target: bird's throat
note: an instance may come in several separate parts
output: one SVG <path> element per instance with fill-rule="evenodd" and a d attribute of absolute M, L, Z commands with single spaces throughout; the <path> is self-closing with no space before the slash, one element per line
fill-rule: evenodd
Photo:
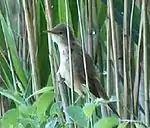
<path fill-rule="evenodd" d="M 69 56 L 69 50 L 68 46 L 66 46 L 58 45 L 59 50 L 60 54 L 60 62 L 62 62 L 68 60 Z"/>

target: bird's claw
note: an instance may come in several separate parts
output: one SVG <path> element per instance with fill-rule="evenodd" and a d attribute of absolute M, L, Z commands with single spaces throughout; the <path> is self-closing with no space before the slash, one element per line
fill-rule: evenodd
<path fill-rule="evenodd" d="M 60 73 L 57 73 L 57 79 L 58 83 L 64 83 L 65 79 L 61 77 Z"/>

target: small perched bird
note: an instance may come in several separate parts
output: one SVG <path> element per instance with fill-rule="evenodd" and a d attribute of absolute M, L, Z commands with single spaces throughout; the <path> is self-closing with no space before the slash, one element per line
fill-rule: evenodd
<path fill-rule="evenodd" d="M 59 24 L 55 26 L 55 27 L 48 31 L 52 36 L 52 40 L 57 43 L 60 54 L 60 65 L 58 71 L 59 74 L 60 72 L 61 77 L 64 78 L 65 82 L 69 88 L 70 87 L 71 87 L 70 71 L 69 62 L 69 52 L 68 43 L 67 30 L 67 26 L 64 24 Z M 83 84 L 86 84 L 86 80 L 84 68 L 83 56 L 82 49 L 78 42 L 74 36 L 72 31 L 70 27 L 69 28 L 69 33 L 71 52 L 72 61 L 73 79 L 74 87 L 74 91 L 78 93 L 79 96 L 85 96 L 85 89 L 83 88 Z M 101 97 L 105 100 L 109 100 L 109 99 L 104 89 L 100 83 L 99 79 L 98 81 L 98 76 L 95 70 L 94 65 L 94 64 L 91 57 L 89 56 L 87 52 L 85 52 L 86 65 L 87 69 L 88 83 L 90 92 L 97 97 Z M 115 113 L 117 113 L 113 107 L 108 102 L 108 105 L 112 110 Z"/>

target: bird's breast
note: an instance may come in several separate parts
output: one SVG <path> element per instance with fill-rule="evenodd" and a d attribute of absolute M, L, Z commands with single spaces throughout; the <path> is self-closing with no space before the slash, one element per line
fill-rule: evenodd
<path fill-rule="evenodd" d="M 59 72 L 62 78 L 66 79 L 65 80 L 66 85 L 70 88 L 71 88 L 71 81 L 70 72 L 69 61 L 61 61 L 60 63 Z M 80 95 L 83 96 L 84 94 L 83 93 L 82 84 L 79 79 L 75 72 L 73 70 L 73 76 L 74 90 L 76 92 Z"/>
<path fill-rule="evenodd" d="M 67 52 L 66 54 L 63 50 L 60 54 L 60 61 L 59 72 L 64 79 L 65 77 L 65 81 L 67 79 L 69 79 L 69 73 L 70 75 L 69 70 L 69 55 L 67 55 Z"/>

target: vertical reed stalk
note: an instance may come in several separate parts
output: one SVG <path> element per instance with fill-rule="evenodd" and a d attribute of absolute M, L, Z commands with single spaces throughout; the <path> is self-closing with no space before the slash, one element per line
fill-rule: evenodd
<path fill-rule="evenodd" d="M 132 76 L 136 75 L 134 73 L 135 69 L 134 71 L 134 64 L 133 66 L 134 60 L 133 62 L 134 56 L 134 46 L 132 40 L 133 23 L 134 10 L 135 6 L 135 0 L 132 0 L 131 14 L 130 17 L 130 30 L 129 34 L 130 32 L 129 41 L 129 46 L 128 50 L 129 48 L 128 52 L 129 58 L 128 57 L 129 65 L 129 83 L 131 87 L 130 86 L 131 90 L 131 107 L 132 105 L 131 110 L 131 120 L 135 119 L 134 118 L 134 89 L 133 91 L 134 87 L 133 85 L 134 81 L 133 79 L 135 78 Z"/>
<path fill-rule="evenodd" d="M 130 91 L 129 82 L 129 71 L 128 67 L 129 69 L 128 52 L 128 35 L 129 37 L 128 32 L 129 32 L 128 29 L 128 0 L 125 0 L 124 3 L 124 15 L 123 30 L 123 63 L 124 69 L 123 67 L 124 71 L 123 70 L 124 74 L 123 72 L 124 76 L 124 118 L 127 119 L 129 118 L 129 115 L 128 110 L 130 110 L 130 95 L 127 94 L 131 93 L 128 91 Z"/>
<path fill-rule="evenodd" d="M 77 5 L 79 20 L 80 31 L 81 37 L 82 46 L 83 58 L 84 68 L 85 72 L 86 82 L 86 86 L 89 91 L 88 80 L 88 78 L 86 65 L 85 52 L 84 40 L 85 42 L 83 32 L 82 22 L 83 23 L 81 19 L 81 12 L 79 4 L 79 0 L 77 0 Z M 88 98 L 87 98 L 89 102 L 89 93 L 88 95 Z"/>
<path fill-rule="evenodd" d="M 110 45 L 111 37 L 110 30 L 111 32 L 110 23 L 110 19 L 109 8 L 108 6 L 107 13 L 107 94 L 109 98 L 110 94 Z"/>
<path fill-rule="evenodd" d="M 56 85 L 56 71 L 57 73 L 56 69 L 57 69 L 56 63 L 54 57 L 54 53 L 53 55 L 54 51 L 53 53 L 54 49 L 54 43 L 52 42 L 50 34 L 48 34 L 48 40 L 49 54 L 49 58 L 51 70 L 52 78 L 53 85 Z M 51 4 L 51 0 L 49 3 L 48 0 L 45 0 L 45 11 L 47 23 L 47 28 L 48 30 L 52 28 L 52 15 Z M 56 88 L 55 90 L 57 94 L 58 89 Z"/>
<path fill-rule="evenodd" d="M 110 58 L 110 54 L 111 40 L 111 35 L 110 20 L 109 7 L 108 5 L 107 14 L 107 84 L 106 88 L 108 97 L 110 97 L 110 88 L 111 80 L 110 82 L 111 73 L 110 66 L 111 68 Z"/>
<path fill-rule="evenodd" d="M 71 49 L 70 41 L 69 32 L 69 5 L 68 0 L 65 0 L 65 10 L 66 16 L 67 30 L 67 39 L 68 43 L 69 55 L 69 66 L 70 74 L 71 84 L 70 82 L 71 86 L 71 101 L 73 105 L 74 103 L 74 86 L 73 71 L 72 64 Z"/>
<path fill-rule="evenodd" d="M 115 30 L 115 24 L 114 20 L 115 22 L 114 17 L 114 9 L 112 0 L 107 1 L 109 2 L 110 16 L 111 28 L 112 36 L 111 34 L 112 42 L 113 52 L 114 62 L 113 60 L 114 64 L 115 76 L 115 84 L 116 90 L 117 104 L 117 111 L 120 116 L 120 105 L 119 101 L 120 99 L 119 92 L 118 77 L 118 66 L 117 51 L 116 37 Z"/>
<path fill-rule="evenodd" d="M 146 4 L 146 0 L 143 0 L 142 3 L 143 9 L 142 7 L 143 22 L 143 64 L 144 80 L 144 95 L 145 103 L 144 101 L 145 105 L 145 122 L 148 127 L 150 122 L 149 118 L 150 120 L 149 113 L 150 115 L 149 106 L 150 106 L 149 103 L 149 88 L 148 81 L 148 77 L 147 66 L 148 68 L 147 61 L 147 26 L 148 28 L 147 23 L 147 13 L 146 9 L 147 11 L 146 7 L 147 9 Z"/>
<path fill-rule="evenodd" d="M 135 62 L 136 66 L 135 70 L 135 74 L 134 89 L 134 116 L 137 117 L 138 115 L 138 111 L 139 99 L 138 101 L 139 97 L 139 86 L 140 82 L 139 84 L 140 78 L 140 53 L 141 47 L 142 35 L 143 31 L 142 22 L 142 15 L 141 13 L 141 18 L 139 30 L 139 36 L 137 48 L 137 56 Z"/>
<path fill-rule="evenodd" d="M 37 51 L 38 45 L 37 47 L 37 42 L 35 42 L 35 38 L 33 24 L 31 21 L 27 7 L 27 2 L 28 2 L 27 0 L 23 0 L 23 6 L 25 18 L 25 20 L 27 31 L 28 39 L 29 51 L 31 63 L 32 77 L 32 84 L 33 92 L 34 92 L 40 89 L 40 82 L 39 71 L 37 57 Z"/>
<path fill-rule="evenodd" d="M 89 11 L 88 16 L 88 52 L 91 57 L 93 57 L 93 40 L 92 27 L 92 1 L 94 0 L 88 0 L 88 13 Z"/>

